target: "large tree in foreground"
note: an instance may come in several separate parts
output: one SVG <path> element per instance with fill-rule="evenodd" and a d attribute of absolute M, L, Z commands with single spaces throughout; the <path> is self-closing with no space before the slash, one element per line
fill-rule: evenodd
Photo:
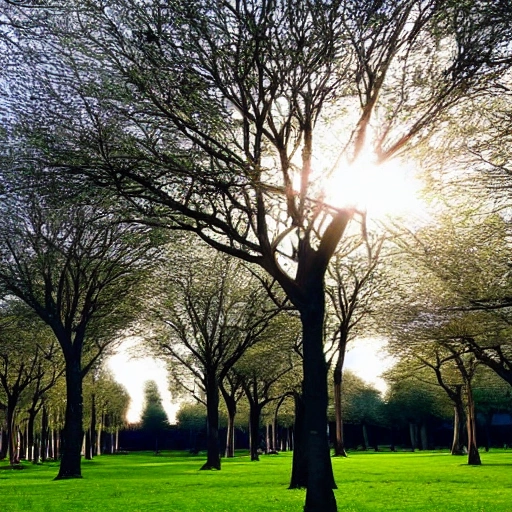
<path fill-rule="evenodd" d="M 439 2 L 435 0 L 408 0 L 375 2 L 278 0 L 157 2 L 118 0 L 108 4 L 92 0 L 66 3 L 61 17 L 56 3 L 50 16 L 44 9 L 31 12 L 39 28 L 35 34 L 18 29 L 18 47 L 23 47 L 25 34 L 40 38 L 29 47 L 36 59 L 26 59 L 32 67 L 17 84 L 41 91 L 36 95 L 19 93 L 22 100 L 35 97 L 49 145 L 58 140 L 60 163 L 130 197 L 143 213 L 170 227 L 190 230 L 217 249 L 261 266 L 283 289 L 302 319 L 304 354 L 304 397 L 308 451 L 307 512 L 332 512 L 336 509 L 326 431 L 327 371 L 323 350 L 324 276 L 329 262 L 355 210 L 326 206 L 327 179 L 334 168 L 356 173 L 347 166 L 367 152 L 381 163 L 397 155 L 434 128 L 437 120 L 509 62 L 499 53 L 505 51 L 500 13 L 481 3 Z M 80 144 L 84 158 L 76 152 Z"/>

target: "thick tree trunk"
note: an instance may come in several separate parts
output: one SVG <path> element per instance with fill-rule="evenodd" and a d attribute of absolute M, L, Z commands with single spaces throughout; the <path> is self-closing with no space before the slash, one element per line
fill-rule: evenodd
<path fill-rule="evenodd" d="M 301 394 L 294 393 L 295 409 L 294 436 L 293 443 L 293 449 L 292 468 L 291 479 L 289 489 L 306 488 L 308 481 L 307 477 L 308 473 L 307 454 L 306 443 L 304 402 Z"/>
<path fill-rule="evenodd" d="M 67 400 L 66 407 L 64 428 L 62 433 L 61 448 L 61 462 L 59 472 L 55 480 L 63 479 L 81 478 L 81 452 L 83 431 L 82 430 L 83 407 L 82 390 L 82 385 L 81 362 L 80 356 L 74 353 L 68 354 L 66 360 L 66 396 Z"/>
<path fill-rule="evenodd" d="M 304 398 L 307 444 L 307 450 L 308 480 L 304 512 L 336 512 L 337 508 L 333 490 L 335 486 L 333 475 L 327 432 L 327 409 L 328 401 L 327 368 L 323 347 L 323 327 L 325 303 L 323 280 L 311 276 L 310 286 L 308 290 L 308 304 L 300 310 L 303 332 L 303 356 Z"/>
<path fill-rule="evenodd" d="M 468 465 L 481 465 L 481 461 L 478 449 L 476 435 L 476 417 L 474 401 L 471 387 L 468 382 L 466 385 L 467 403 L 467 424 L 468 446 Z"/>
<path fill-rule="evenodd" d="M 219 421 L 219 388 L 217 378 L 215 374 L 206 376 L 207 425 L 207 462 L 200 468 L 203 470 L 209 470 L 213 469 L 220 470 L 221 468 L 218 427 Z"/>

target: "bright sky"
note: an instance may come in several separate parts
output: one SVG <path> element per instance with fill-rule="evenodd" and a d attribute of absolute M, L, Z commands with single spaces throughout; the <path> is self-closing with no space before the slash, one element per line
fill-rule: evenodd
<path fill-rule="evenodd" d="M 109 359 L 108 364 L 118 382 L 125 386 L 132 400 L 128 414 L 128 422 L 137 422 L 140 418 L 144 399 L 143 392 L 144 383 L 148 380 L 154 380 L 158 386 L 165 410 L 171 423 L 175 423 L 175 416 L 180 404 L 172 403 L 172 398 L 168 388 L 166 367 L 164 363 L 149 357 L 137 358 L 129 353 L 134 345 L 134 340 L 127 340 L 120 349 L 118 353 Z M 385 341 L 376 339 L 362 339 L 354 341 L 349 347 L 345 361 L 345 369 L 349 369 L 381 391 L 385 391 L 386 387 L 385 382 L 378 376 L 392 365 L 392 360 L 383 353 Z"/>
<path fill-rule="evenodd" d="M 142 410 L 144 397 L 143 388 L 146 381 L 153 380 L 157 383 L 163 405 L 169 419 L 170 423 L 175 423 L 175 416 L 178 409 L 179 405 L 172 402 L 172 398 L 168 389 L 167 372 L 164 362 L 155 359 L 150 357 L 136 357 L 130 352 L 136 344 L 136 340 L 126 340 L 115 355 L 109 358 L 108 365 L 113 373 L 116 380 L 126 388 L 131 398 L 130 407 L 128 411 L 127 418 L 130 423 L 139 421 Z"/>

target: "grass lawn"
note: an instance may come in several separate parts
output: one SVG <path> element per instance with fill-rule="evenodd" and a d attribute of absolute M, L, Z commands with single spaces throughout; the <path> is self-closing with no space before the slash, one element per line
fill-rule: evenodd
<path fill-rule="evenodd" d="M 229 460 L 224 458 L 222 471 L 198 471 L 205 458 L 178 453 L 164 453 L 157 456 L 145 452 L 126 455 L 96 457 L 93 461 L 83 461 L 83 480 L 52 481 L 58 470 L 58 462 L 39 465 L 24 464 L 24 470 L 0 469 L 0 511 L 121 511 L 248 512 L 281 512 L 302 510 L 305 490 L 287 490 L 291 464 L 291 454 L 262 456 L 260 462 L 250 462 L 246 455 Z M 417 511 L 512 512 L 512 451 L 497 450 L 481 454 L 483 465 L 477 468 L 465 465 L 465 457 L 456 457 L 440 452 L 400 453 L 351 453 L 348 459 L 332 459 L 337 483 L 336 497 L 339 511 Z M 0 467 L 7 465 L 2 461 Z"/>

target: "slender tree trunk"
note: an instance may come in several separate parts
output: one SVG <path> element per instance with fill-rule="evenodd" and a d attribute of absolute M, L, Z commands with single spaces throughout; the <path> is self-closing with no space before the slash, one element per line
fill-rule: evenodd
<path fill-rule="evenodd" d="M 217 378 L 214 372 L 210 372 L 214 375 L 207 375 L 206 380 L 207 421 L 207 462 L 200 468 L 203 470 L 209 470 L 213 469 L 220 470 L 221 468 L 218 427 L 219 419 L 219 388 Z"/>
<path fill-rule="evenodd" d="M 91 427 L 89 427 L 85 434 L 85 451 L 84 449 L 85 455 L 85 459 L 88 460 L 92 460 L 93 458 L 92 450 L 91 437 Z"/>
<path fill-rule="evenodd" d="M 90 452 L 91 460 L 95 456 L 96 437 L 96 423 L 97 419 L 96 412 L 95 395 L 93 392 L 91 399 L 91 411 L 90 434 Z"/>
<path fill-rule="evenodd" d="M 99 422 L 96 434 L 96 441 L 95 445 L 94 456 L 98 456 L 102 454 L 101 447 L 102 432 L 103 428 L 104 418 L 104 414 L 100 415 L 100 422 Z"/>
<path fill-rule="evenodd" d="M 49 432 L 48 417 L 47 408 L 43 405 L 42 409 L 41 428 L 41 459 L 43 463 L 47 460 L 49 451 L 48 450 L 48 436 Z"/>
<path fill-rule="evenodd" d="M 303 362 L 305 415 L 307 439 L 307 452 L 308 480 L 304 512 L 336 512 L 337 508 L 333 490 L 335 486 L 327 434 L 327 407 L 328 403 L 327 368 L 323 347 L 323 328 L 325 301 L 323 285 L 323 279 L 316 279 L 311 275 L 308 297 L 308 304 L 300 310 L 303 332 Z"/>
<path fill-rule="evenodd" d="M 293 443 L 293 454 L 291 479 L 289 489 L 306 488 L 308 481 L 307 477 L 308 471 L 307 456 L 304 411 L 304 404 L 302 395 L 298 393 L 294 393 L 295 411 L 295 415 Z"/>
<path fill-rule="evenodd" d="M 421 450 L 428 450 L 428 436 L 427 425 L 424 421 L 421 425 L 420 430 Z"/>
<path fill-rule="evenodd" d="M 272 439 L 271 424 L 267 423 L 266 422 L 265 429 L 265 434 L 266 432 L 265 441 L 265 453 L 268 454 L 273 451 Z"/>
<path fill-rule="evenodd" d="M 338 356 L 333 374 L 334 394 L 334 404 L 336 428 L 334 450 L 334 456 L 338 456 L 347 457 L 347 455 L 344 444 L 343 433 L 343 425 L 341 401 L 342 395 L 342 386 L 343 366 L 345 354 L 346 343 L 341 340 L 340 343 Z"/>
<path fill-rule="evenodd" d="M 362 428 L 363 450 L 366 451 L 368 450 L 369 446 L 369 440 L 368 435 L 367 426 L 365 422 L 362 423 Z"/>
<path fill-rule="evenodd" d="M 32 460 L 33 464 L 38 464 L 40 459 L 41 447 L 41 438 L 40 434 L 36 434 L 34 437 L 33 442 L 33 449 Z"/>
<path fill-rule="evenodd" d="M 277 419 L 277 415 L 274 415 L 272 421 L 272 426 L 271 424 L 272 430 L 272 448 L 274 452 L 278 452 L 279 450 L 279 446 L 278 441 L 279 443 L 278 435 L 279 427 L 278 429 Z"/>
<path fill-rule="evenodd" d="M 251 461 L 259 461 L 259 447 L 260 425 L 260 414 L 261 410 L 257 402 L 257 394 L 256 397 L 256 402 L 253 400 L 250 401 L 249 422 L 250 448 L 250 455 Z"/>
<path fill-rule="evenodd" d="M 62 479 L 81 478 L 81 464 L 82 428 L 83 409 L 82 388 L 81 359 L 76 353 L 68 354 L 66 360 L 66 396 L 67 400 L 61 450 L 61 460 L 60 469 L 58 474 L 56 480 Z"/>
<path fill-rule="evenodd" d="M 334 456 L 338 456 L 347 457 L 347 455 L 344 444 L 343 433 L 343 423 L 341 405 L 342 370 L 340 365 L 337 364 L 334 373 L 334 400 L 335 416 L 336 428 L 334 450 Z"/>
<path fill-rule="evenodd" d="M 33 461 L 34 457 L 34 442 L 35 444 L 34 428 L 36 412 L 32 407 L 29 412 L 29 415 L 27 427 L 27 447 L 28 449 L 27 460 Z"/>
<path fill-rule="evenodd" d="M 464 454 L 462 438 L 462 434 L 464 421 L 464 408 L 461 400 L 454 404 L 454 429 L 452 445 L 451 452 L 452 455 L 462 455 Z"/>
<path fill-rule="evenodd" d="M 467 407 L 467 424 L 468 446 L 468 465 L 481 465 L 481 461 L 478 449 L 476 435 L 476 417 L 474 401 L 472 393 L 472 389 L 469 383 L 466 383 Z"/>
<path fill-rule="evenodd" d="M 234 438 L 235 434 L 235 429 L 234 424 L 235 416 L 233 412 L 228 409 L 228 418 L 226 438 L 225 457 L 228 458 L 234 458 L 234 448 L 235 442 Z"/>
<path fill-rule="evenodd" d="M 15 410 L 16 402 L 10 396 L 7 405 L 7 431 L 8 447 L 9 463 L 12 465 L 18 464 L 20 462 L 18 446 L 19 446 L 17 438 L 18 436 L 16 425 L 16 419 Z"/>
<path fill-rule="evenodd" d="M 7 438 L 7 434 L 5 429 L 2 425 L 0 428 L 0 460 L 6 459 L 8 443 Z"/>
<path fill-rule="evenodd" d="M 219 386 L 222 395 L 226 406 L 228 419 L 225 453 L 225 458 L 233 458 L 235 451 L 235 418 L 237 410 L 237 403 L 235 399 L 227 392 L 223 386 Z"/>
<path fill-rule="evenodd" d="M 409 423 L 409 430 L 411 446 L 411 451 L 413 452 L 417 449 L 417 445 L 416 424 L 411 421 Z"/>

